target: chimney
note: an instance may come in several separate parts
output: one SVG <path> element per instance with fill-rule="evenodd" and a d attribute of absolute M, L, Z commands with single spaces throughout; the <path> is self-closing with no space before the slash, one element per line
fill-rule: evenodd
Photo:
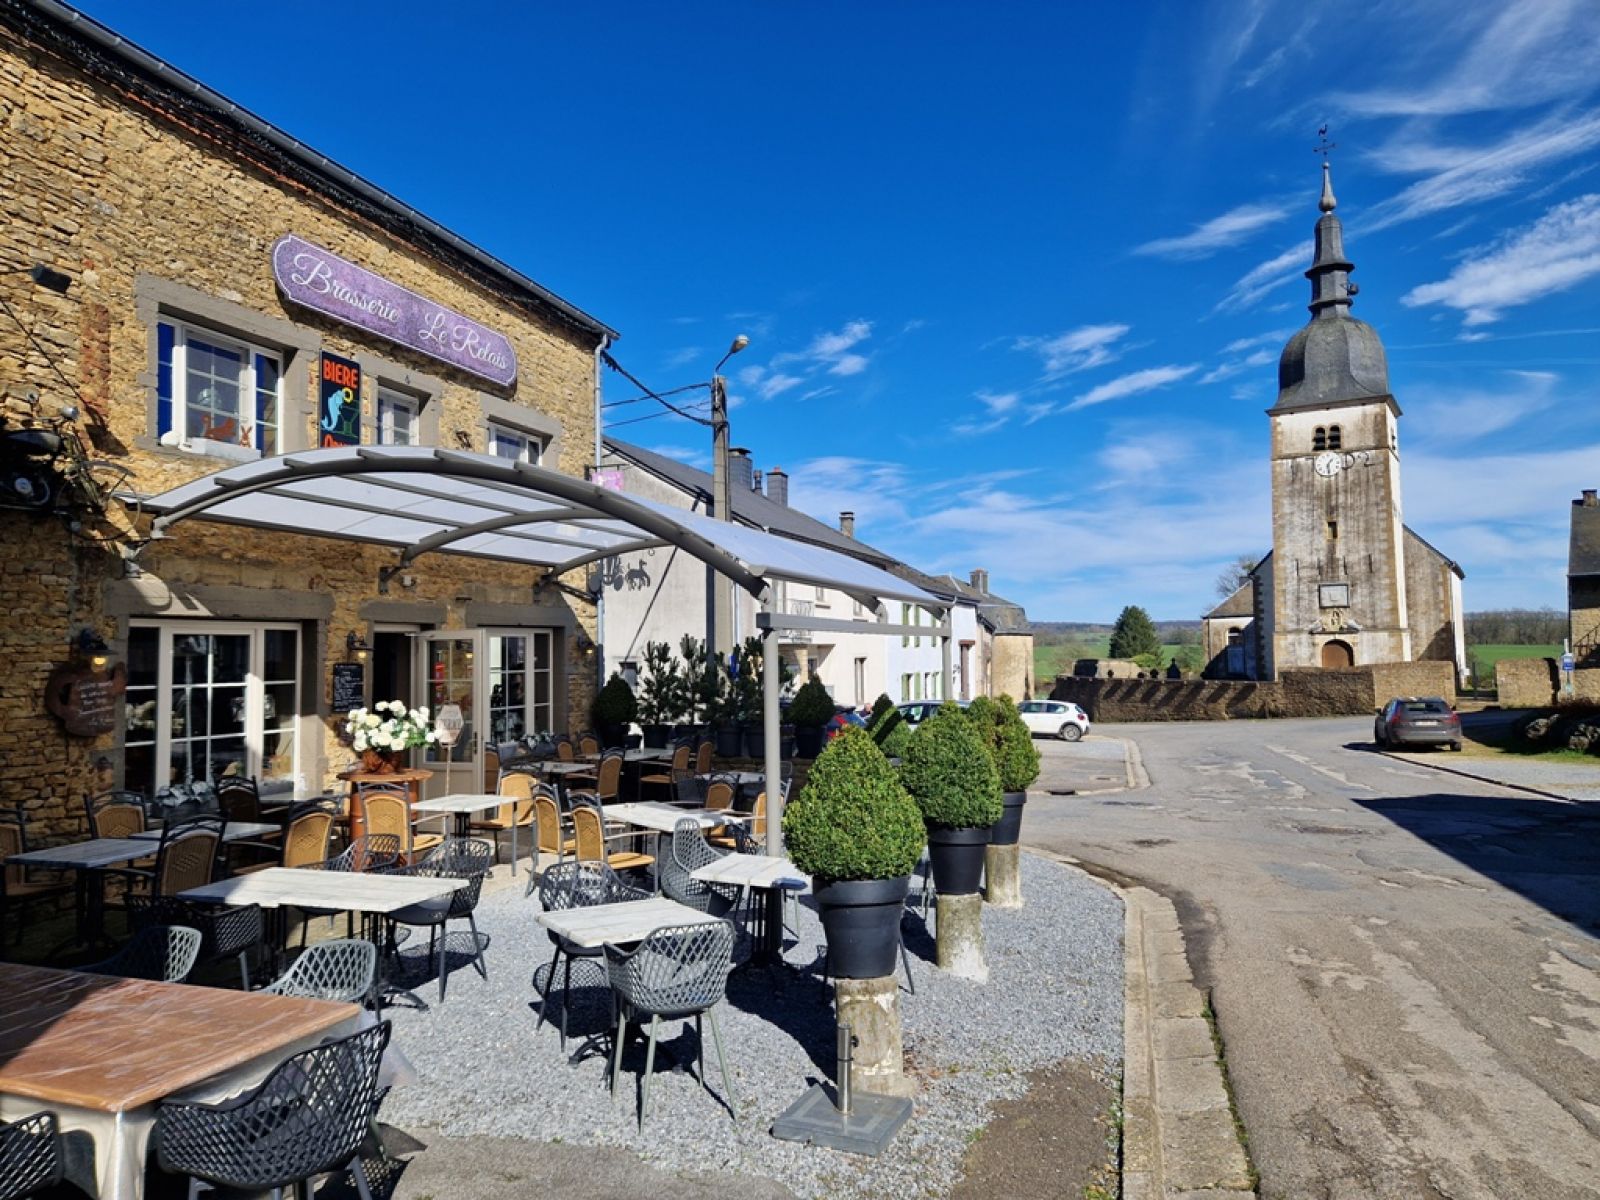
<path fill-rule="evenodd" d="M 752 481 L 752 462 L 749 449 L 741 447 L 730 447 L 729 452 L 729 488 L 731 494 L 735 494 L 741 489 L 746 491 L 750 490 Z"/>
<path fill-rule="evenodd" d="M 758 469 L 752 469 L 752 475 L 751 490 L 758 493 L 763 492 L 763 473 Z"/>
<path fill-rule="evenodd" d="M 1595 507 L 1600 506 L 1600 499 L 1597 499 L 1597 489 L 1584 489 L 1582 492 L 1581 506 L 1586 507 Z"/>
<path fill-rule="evenodd" d="M 784 506 L 788 506 L 788 475 L 779 467 L 774 467 L 767 472 L 766 489 L 766 495 L 773 501 Z"/>
<path fill-rule="evenodd" d="M 987 595 L 989 591 L 989 576 L 987 570 L 981 569 L 972 569 L 970 576 L 970 586 L 977 591 Z"/>
<path fill-rule="evenodd" d="M 839 519 L 839 527 L 841 534 L 854 539 L 855 515 L 852 511 L 841 511 Z"/>

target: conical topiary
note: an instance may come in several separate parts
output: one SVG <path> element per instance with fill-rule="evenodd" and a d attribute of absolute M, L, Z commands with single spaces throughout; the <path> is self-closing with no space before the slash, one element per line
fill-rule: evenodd
<path fill-rule="evenodd" d="M 1009 695 L 1003 695 L 996 701 L 1000 720 L 997 731 L 998 739 L 995 748 L 995 762 L 1003 792 L 1025 792 L 1038 778 L 1041 768 L 1041 758 L 1030 731 L 1024 723 L 1016 705 Z"/>
<path fill-rule="evenodd" d="M 934 716 L 920 726 L 905 750 L 900 771 L 900 779 L 929 823 L 950 828 L 973 828 L 991 826 L 1002 814 L 1001 788 L 994 761 L 973 723 L 951 702 L 944 703 Z"/>
<path fill-rule="evenodd" d="M 782 824 L 790 859 L 800 869 L 822 883 L 897 878 L 912 873 L 926 840 L 923 817 L 867 731 L 847 725 L 827 746 L 813 764 L 804 787 L 784 811 Z"/>

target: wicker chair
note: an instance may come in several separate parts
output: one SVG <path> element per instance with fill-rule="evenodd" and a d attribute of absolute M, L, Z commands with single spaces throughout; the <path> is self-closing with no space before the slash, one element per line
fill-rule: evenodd
<path fill-rule="evenodd" d="M 358 939 L 338 939 L 318 943 L 307 948 L 284 975 L 262 989 L 263 993 L 351 1003 L 364 1003 L 372 998 L 376 980 L 377 948 L 369 941 Z"/>
<path fill-rule="evenodd" d="M 19 1200 L 36 1195 L 60 1182 L 62 1175 L 62 1163 L 59 1151 L 57 1118 L 53 1112 L 44 1111 L 10 1122 L 0 1121 L 0 1200 Z"/>
<path fill-rule="evenodd" d="M 324 801 L 307 801 L 292 806 L 287 815 L 279 865 L 291 868 L 307 867 L 324 862 L 328 857 L 328 849 L 335 821 L 335 813 L 332 805 Z"/>
<path fill-rule="evenodd" d="M 137 930 L 129 941 L 109 958 L 76 969 L 86 973 L 170 983 L 184 983 L 191 973 L 198 958 L 203 939 L 200 931 L 191 927 L 150 925 Z"/>
<path fill-rule="evenodd" d="M 16 905 L 18 916 L 18 937 L 22 931 L 22 918 L 29 902 L 58 896 L 73 891 L 72 881 L 56 873 L 3 862 L 11 856 L 27 852 L 29 848 L 23 807 L 20 803 L 16 808 L 0 811 L 0 949 L 5 945 L 5 918 L 12 905 Z"/>
<path fill-rule="evenodd" d="M 260 953 L 266 941 L 266 921 L 259 905 L 223 906 L 208 905 L 175 897 L 130 896 L 128 902 L 130 919 L 137 930 L 147 927 L 186 927 L 198 930 L 203 936 L 195 965 L 207 965 L 231 958 L 237 960 L 242 988 L 250 991 L 251 963 Z"/>
<path fill-rule="evenodd" d="M 412 827 L 408 789 L 402 785 L 364 783 L 356 785 L 364 813 L 365 832 L 393 835 L 399 839 L 401 856 L 408 861 L 440 845 L 444 839 L 442 835 L 434 833 L 415 833 Z"/>
<path fill-rule="evenodd" d="M 730 971 L 734 931 L 728 921 L 659 928 L 630 952 L 608 945 L 604 947 L 608 977 L 619 1004 L 610 1086 L 615 1097 L 628 1019 L 651 1018 L 638 1123 L 642 1127 L 648 1114 L 650 1086 L 659 1021 L 693 1018 L 701 1041 L 699 1078 L 706 1089 L 701 1016 L 708 1018 L 723 1080 L 724 1098 L 731 1115 L 737 1119 L 729 1077 L 714 1008 L 725 997 L 727 976 Z"/>
<path fill-rule="evenodd" d="M 647 787 L 654 793 L 660 791 L 663 799 L 671 803 L 680 799 L 678 780 L 684 775 L 688 775 L 692 780 L 693 772 L 689 770 L 691 749 L 688 741 L 679 741 L 676 745 L 667 771 L 647 775 L 641 771 L 637 795 L 640 800 L 644 800 Z"/>
<path fill-rule="evenodd" d="M 565 762 L 572 762 L 576 760 L 576 752 L 570 736 L 563 736 L 556 741 L 556 756 L 558 761 Z"/>
<path fill-rule="evenodd" d="M 725 852 L 708 844 L 697 821 L 687 817 L 676 822 L 671 839 L 669 852 L 663 855 L 660 868 L 661 890 L 669 898 L 699 911 L 721 917 L 731 910 L 738 893 L 693 879 L 692 872 L 723 856 Z"/>
<path fill-rule="evenodd" d="M 126 790 L 116 790 L 83 797 L 89 832 L 92 838 L 122 838 L 145 832 L 147 828 L 147 815 L 144 798 L 140 793 Z"/>
<path fill-rule="evenodd" d="M 493 836 L 496 862 L 499 858 L 500 833 L 510 830 L 512 837 L 512 853 L 511 864 L 514 873 L 516 867 L 517 847 L 517 833 L 519 829 L 533 830 L 535 823 L 533 795 L 534 779 L 524 772 L 502 773 L 497 781 L 496 794 L 508 798 L 497 807 L 492 817 L 472 821 L 469 826 L 472 831 L 489 833 Z"/>
<path fill-rule="evenodd" d="M 575 857 L 582 861 L 604 861 L 615 871 L 643 869 L 655 864 L 654 856 L 633 850 L 609 850 L 608 843 L 623 840 L 636 841 L 640 835 L 636 829 L 607 834 L 605 830 L 603 812 L 592 793 L 576 793 L 571 796 L 572 805 L 570 813 L 576 846 Z"/>
<path fill-rule="evenodd" d="M 698 741 L 695 750 L 694 770 L 696 774 L 708 774 L 712 771 L 713 763 L 714 742 L 708 738 L 703 738 Z"/>
<path fill-rule="evenodd" d="M 285 1188 L 332 1171 L 351 1171 L 362 1200 L 370 1200 L 371 1194 L 359 1151 L 377 1109 L 379 1065 L 391 1031 L 388 1021 L 340 1039 L 329 1041 L 284 1060 L 258 1087 L 236 1097 L 212 1104 L 165 1101 L 157 1109 L 156 1138 L 161 1169 L 190 1176 L 189 1199 L 198 1200 L 201 1181 L 228 1188 L 251 1191 L 271 1190 L 275 1200 L 282 1200 Z"/>
<path fill-rule="evenodd" d="M 445 896 L 407 906 L 388 914 L 391 925 L 424 926 L 430 930 L 429 954 L 431 958 L 437 945 L 439 1002 L 444 1002 L 447 982 L 447 927 L 450 920 L 466 919 L 473 939 L 473 967 L 487 981 L 482 941 L 477 930 L 474 914 L 484 880 L 493 865 L 494 849 L 490 842 L 480 839 L 450 839 L 422 861 L 396 870 L 391 873 L 440 878 L 465 878 L 469 883 Z"/>
<path fill-rule="evenodd" d="M 576 852 L 576 841 L 567 834 L 557 792 L 551 785 L 540 784 L 535 787 L 533 795 L 537 850 L 534 868 L 530 870 L 524 896 L 531 895 L 539 884 L 538 861 L 546 855 L 552 855 L 559 861 Z"/>
<path fill-rule="evenodd" d="M 587 757 L 599 755 L 603 749 L 599 738 L 594 732 L 584 732 L 579 735 L 579 753 L 583 756 Z"/>
<path fill-rule="evenodd" d="M 649 899 L 650 892 L 627 885 L 603 862 L 569 861 L 553 865 L 545 870 L 539 882 L 540 904 L 545 911 L 563 911 L 576 908 Z M 570 1005 L 571 971 L 573 958 L 599 959 L 603 951 L 598 947 L 582 947 L 550 931 L 548 935 L 554 948 L 545 987 L 541 994 L 540 1015 L 535 1029 L 540 1028 L 548 1016 L 548 997 L 557 970 L 565 957 L 561 1028 L 561 1047 L 564 1052 L 567 1036 L 567 1015 Z M 533 981 L 537 991 L 537 971 Z"/>

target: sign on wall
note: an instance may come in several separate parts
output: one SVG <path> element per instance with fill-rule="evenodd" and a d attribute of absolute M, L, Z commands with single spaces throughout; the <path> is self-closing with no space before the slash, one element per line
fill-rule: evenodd
<path fill-rule="evenodd" d="M 319 420 L 320 446 L 325 448 L 360 444 L 361 371 L 357 362 L 324 351 L 320 360 L 319 387 Z"/>
<path fill-rule="evenodd" d="M 331 711 L 335 713 L 347 713 L 364 705 L 364 666 L 360 663 L 342 663 L 332 663 L 332 696 Z"/>
<path fill-rule="evenodd" d="M 66 731 L 70 736 L 93 737 L 112 732 L 116 728 L 121 709 L 121 700 L 126 688 L 126 666 L 120 662 L 108 669 L 96 670 L 81 664 L 66 664 L 55 668 L 45 685 L 45 702 L 47 709 L 61 720 Z"/>
<path fill-rule="evenodd" d="M 504 386 L 516 382 L 518 358 L 507 337 L 381 276 L 375 274 L 291 233 L 279 238 L 272 249 L 273 276 L 285 296 L 296 303 Z"/>

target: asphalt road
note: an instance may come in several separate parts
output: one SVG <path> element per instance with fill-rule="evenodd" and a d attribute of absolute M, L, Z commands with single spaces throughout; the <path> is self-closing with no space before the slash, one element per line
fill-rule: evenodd
<path fill-rule="evenodd" d="M 1370 750 L 1370 717 L 1337 720 L 1105 726 L 1097 732 L 1131 738 L 1140 749 L 1150 787 L 1118 794 L 1042 797 L 1029 805 L 1024 839 L 1160 890 L 1178 903 L 1196 978 L 1212 997 L 1263 1197 L 1272 1200 L 1600 1199 L 1600 807 L 1559 803 L 1391 760 Z M 1083 772 L 1070 745 L 1043 743 L 1042 790 Z"/>

